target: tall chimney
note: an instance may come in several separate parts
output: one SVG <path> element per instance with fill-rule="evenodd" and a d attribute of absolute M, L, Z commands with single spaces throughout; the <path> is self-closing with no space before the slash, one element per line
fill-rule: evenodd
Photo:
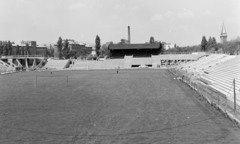
<path fill-rule="evenodd" d="M 130 26 L 128 26 L 128 40 L 129 44 L 131 44 L 130 33 Z"/>

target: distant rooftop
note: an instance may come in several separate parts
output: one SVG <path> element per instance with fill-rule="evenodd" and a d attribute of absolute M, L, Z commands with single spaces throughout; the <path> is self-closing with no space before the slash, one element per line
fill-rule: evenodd
<path fill-rule="evenodd" d="M 111 44 L 107 47 L 110 47 L 108 48 L 113 50 L 124 49 L 159 49 L 160 47 L 160 43 L 157 43 L 153 44 Z"/>

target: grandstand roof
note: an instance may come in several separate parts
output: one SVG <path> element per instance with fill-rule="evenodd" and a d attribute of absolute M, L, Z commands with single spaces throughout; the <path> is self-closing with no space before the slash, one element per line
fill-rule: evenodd
<path fill-rule="evenodd" d="M 159 44 L 161 43 L 158 43 L 154 44 L 110 44 L 108 47 L 108 49 L 113 50 L 128 49 L 159 49 L 161 45 Z"/>

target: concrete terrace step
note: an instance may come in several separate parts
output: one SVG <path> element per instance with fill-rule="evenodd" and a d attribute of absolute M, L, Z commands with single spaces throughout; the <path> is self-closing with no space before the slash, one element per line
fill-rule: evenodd
<path fill-rule="evenodd" d="M 124 59 L 124 68 L 131 68 L 132 62 L 132 60 L 133 56 L 125 56 Z"/>
<path fill-rule="evenodd" d="M 133 58 L 132 61 L 132 65 L 152 65 L 152 58 Z"/>
<path fill-rule="evenodd" d="M 43 67 L 46 68 L 59 70 L 64 69 L 69 61 L 70 60 L 49 60 L 45 66 Z"/>
<path fill-rule="evenodd" d="M 103 63 L 102 67 L 108 69 L 115 69 L 116 67 L 123 68 L 124 66 L 124 60 L 122 59 L 118 60 L 114 59 L 115 60 L 107 60 L 103 61 Z"/>

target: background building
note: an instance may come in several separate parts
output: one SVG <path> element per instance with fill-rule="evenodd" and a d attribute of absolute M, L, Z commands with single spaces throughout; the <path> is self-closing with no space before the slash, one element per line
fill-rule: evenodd
<path fill-rule="evenodd" d="M 163 46 L 164 49 L 166 50 L 170 49 L 175 48 L 175 44 L 168 43 L 164 43 Z"/>
<path fill-rule="evenodd" d="M 92 50 L 92 47 L 90 46 L 86 46 L 86 44 L 85 43 L 81 43 L 81 44 L 78 42 L 74 40 L 70 39 L 68 39 L 69 46 L 68 44 L 69 50 L 70 52 L 75 53 L 75 54 L 77 57 L 81 56 L 85 56 L 91 54 Z M 54 56 L 57 57 L 58 55 L 58 48 L 56 43 L 53 48 L 54 50 Z M 62 49 L 64 49 L 64 43 L 66 39 L 64 40 L 63 41 L 63 45 Z"/>
<path fill-rule="evenodd" d="M 47 47 L 45 46 L 38 46 L 36 41 L 21 41 L 21 43 L 19 44 L 14 44 L 11 46 L 13 47 L 12 50 L 12 55 L 16 55 L 16 49 L 17 45 L 19 46 L 19 51 L 20 51 L 19 55 L 27 55 L 26 51 L 26 47 L 27 43 L 29 45 L 29 49 L 30 53 L 29 55 L 38 55 L 47 56 Z"/>

